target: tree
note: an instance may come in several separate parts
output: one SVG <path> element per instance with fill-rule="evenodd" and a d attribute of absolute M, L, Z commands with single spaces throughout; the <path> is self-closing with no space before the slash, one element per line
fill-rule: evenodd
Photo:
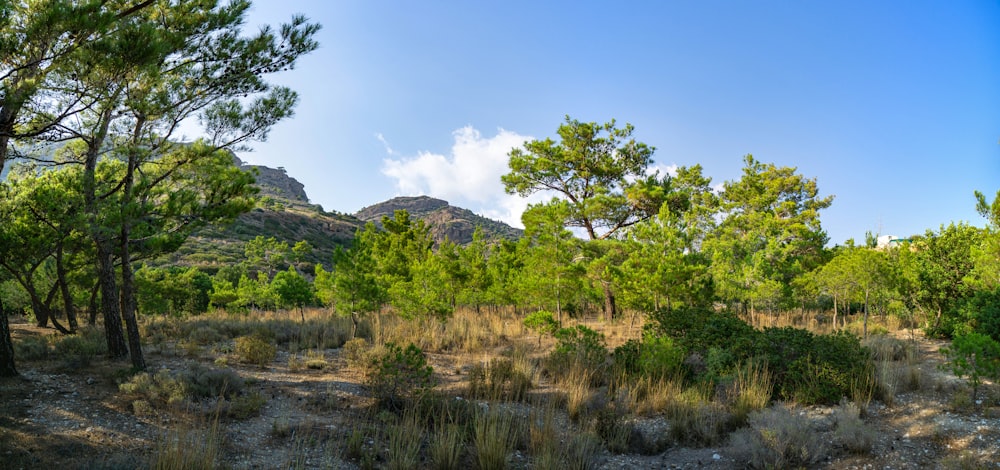
<path fill-rule="evenodd" d="M 318 28 L 298 16 L 276 34 L 267 27 L 254 37 L 240 37 L 243 18 L 251 3 L 241 0 L 220 7 L 213 2 L 167 5 L 137 14 L 118 22 L 115 33 L 93 42 L 63 68 L 57 77 L 61 86 L 63 99 L 87 104 L 78 121 L 51 128 L 44 137 L 57 140 L 78 139 L 86 146 L 79 158 L 84 167 L 84 205 L 90 220 L 90 233 L 97 248 L 98 270 L 110 355 L 122 356 L 130 351 L 134 368 L 143 368 L 136 321 L 131 257 L 133 224 L 141 218 L 145 193 L 168 181 L 172 174 L 200 160 L 218 156 L 218 150 L 265 138 L 271 125 L 290 115 L 297 96 L 287 88 L 270 86 L 261 78 L 266 74 L 292 66 L 298 56 L 317 47 L 311 37 Z M 95 167 L 109 145 L 126 166 L 114 193 L 96 194 Z M 198 115 L 211 138 L 195 146 L 180 146 L 170 140 L 182 121 Z M 147 162 L 164 163 L 164 156 L 174 157 L 164 174 L 154 178 L 144 178 L 140 168 Z M 107 219 L 98 214 L 98 200 L 114 196 L 119 203 L 118 213 Z M 236 206 L 230 198 L 217 201 L 206 214 L 221 215 L 244 204 L 238 196 Z M 114 275 L 116 254 L 122 260 L 121 296 Z M 121 340 L 121 318 L 128 331 L 129 347 Z M 226 188 L 245 192 L 246 184 Z"/>
<path fill-rule="evenodd" d="M 569 205 L 564 201 L 553 201 L 547 204 L 532 205 L 521 215 L 525 230 L 523 241 L 526 247 L 525 267 L 520 277 L 524 291 L 535 306 L 547 310 L 554 310 L 557 324 L 561 325 L 563 321 L 563 312 L 568 300 L 575 296 L 582 287 L 583 266 L 580 262 L 583 258 L 578 241 L 568 229 L 563 225 L 569 213 Z"/>
<path fill-rule="evenodd" d="M 647 311 L 656 310 L 663 306 L 669 310 L 676 301 L 692 304 L 704 303 L 711 298 L 707 261 L 700 250 L 704 238 L 714 224 L 714 217 L 718 209 L 718 199 L 711 187 L 711 179 L 702 176 L 700 166 L 678 168 L 676 176 L 667 178 L 667 192 L 657 216 L 637 224 L 628 230 L 626 248 L 628 255 L 621 267 L 621 285 L 628 305 Z"/>
<path fill-rule="evenodd" d="M 622 230 L 654 215 L 659 209 L 656 187 L 659 182 L 655 177 L 646 178 L 646 171 L 652 160 L 654 148 L 632 139 L 633 125 L 627 124 L 622 128 L 616 127 L 614 120 L 604 124 L 579 122 L 567 116 L 558 130 L 560 142 L 548 139 L 526 142 L 522 148 L 514 148 L 509 154 L 510 173 L 501 176 L 507 193 L 526 196 L 539 192 L 553 192 L 564 200 L 568 208 L 565 226 L 582 228 L 591 240 L 605 239 L 616 236 Z M 605 313 L 610 319 L 616 312 L 611 287 L 604 285 Z"/>
<path fill-rule="evenodd" d="M 372 254 L 372 237 L 360 237 L 362 231 L 361 228 L 353 246 L 346 250 L 339 246 L 333 255 L 333 270 L 327 273 L 318 263 L 315 268 L 316 274 L 314 283 L 319 298 L 326 304 L 333 307 L 336 311 L 350 315 L 352 322 L 352 338 L 356 336 L 360 316 L 379 310 L 387 298 L 387 292 L 378 281 L 375 260 Z M 373 224 L 369 229 L 374 230 Z"/>
<path fill-rule="evenodd" d="M 103 2 L 3 2 L 0 6 L 0 173 L 4 170 L 11 153 L 11 140 L 22 139 L 31 142 L 61 124 L 65 119 L 86 109 L 89 105 L 77 95 L 63 99 L 35 99 L 50 83 L 50 76 L 61 70 L 92 44 L 115 32 L 114 24 L 128 20 L 151 6 L 155 0 L 145 0 L 140 2 L 107 1 Z M 16 375 L 11 338 L 5 315 L 0 323 L 0 376 Z"/>
<path fill-rule="evenodd" d="M 755 307 L 765 302 L 764 306 L 773 309 L 790 297 L 790 283 L 797 275 L 811 270 L 820 263 L 827 237 L 820 224 L 819 211 L 830 206 L 834 197 L 819 198 L 816 180 L 800 176 L 793 167 L 778 167 L 772 164 L 762 164 L 747 154 L 742 176 L 739 180 L 725 182 L 720 198 L 724 218 L 717 229 L 706 240 L 706 250 L 712 254 L 712 270 L 718 292 L 723 298 L 740 302 L 749 309 L 750 316 L 755 317 Z"/>
<path fill-rule="evenodd" d="M 265 273 L 269 278 L 275 275 L 280 267 L 291 257 L 292 253 L 287 243 L 283 241 L 279 241 L 274 237 L 265 237 L 261 234 L 252 239 L 247 241 L 244 247 L 244 253 L 247 265 L 252 269 L 256 271 Z"/>
<path fill-rule="evenodd" d="M 277 273 L 271 283 L 271 287 L 277 295 L 281 306 L 285 308 L 298 308 L 302 317 L 303 324 L 305 322 L 303 308 L 314 301 L 313 285 L 300 274 L 291 266 L 288 270 Z"/>
<path fill-rule="evenodd" d="M 938 232 L 928 230 L 925 236 L 913 242 L 914 254 L 910 268 L 915 271 L 910 277 L 914 280 L 915 294 L 915 301 L 920 308 L 935 315 L 934 321 L 926 326 L 926 332 L 930 335 L 945 337 L 952 337 L 961 319 L 958 313 L 958 307 L 974 293 L 973 287 L 964 281 L 973 270 L 973 247 L 982 244 L 983 230 L 966 224 L 950 224 L 940 228 Z"/>

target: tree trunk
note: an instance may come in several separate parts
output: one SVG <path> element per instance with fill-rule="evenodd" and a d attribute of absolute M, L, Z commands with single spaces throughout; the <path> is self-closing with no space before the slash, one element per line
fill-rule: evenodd
<path fill-rule="evenodd" d="M 603 282 L 602 284 L 604 295 L 604 308 L 605 318 L 607 322 L 611 322 L 617 315 L 617 309 L 615 297 L 608 282 Z"/>
<path fill-rule="evenodd" d="M 869 293 L 867 290 L 865 293 L 865 310 L 863 320 L 863 337 L 867 339 L 867 331 L 869 312 Z"/>
<path fill-rule="evenodd" d="M 57 282 L 60 288 L 60 292 L 63 299 L 64 308 L 70 331 L 76 331 L 78 327 L 78 323 L 71 293 L 66 278 L 66 270 L 63 261 L 62 247 L 60 246 L 56 254 Z"/>
<path fill-rule="evenodd" d="M 8 317 L 3 307 L 2 299 L 0 299 L 0 377 L 14 377 L 18 375 L 16 368 L 12 339 L 10 331 Z"/>
<path fill-rule="evenodd" d="M 98 296 L 100 285 L 99 283 L 95 283 L 91 291 L 88 308 L 89 308 L 89 314 L 88 323 L 91 327 L 96 325 L 96 320 L 99 309 Z"/>
<path fill-rule="evenodd" d="M 116 359 L 123 358 L 129 353 L 123 333 L 122 326 L 121 306 L 119 302 L 119 297 L 114 264 L 111 251 L 103 242 L 99 242 L 97 246 L 98 268 L 98 277 L 101 293 L 101 308 L 103 315 L 105 330 L 109 356 Z"/>

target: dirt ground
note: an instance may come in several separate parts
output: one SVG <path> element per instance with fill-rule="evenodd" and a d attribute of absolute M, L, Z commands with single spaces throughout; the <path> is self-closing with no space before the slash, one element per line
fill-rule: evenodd
<path fill-rule="evenodd" d="M 137 468 L 145 465 L 150 455 L 169 438 L 211 425 L 210 413 L 152 413 L 137 415 L 129 401 L 122 399 L 115 379 L 128 364 L 97 359 L 85 367 L 58 361 L 22 362 L 19 366 L 21 378 L 0 380 L 0 469 Z M 266 368 L 237 364 L 228 365 L 249 381 L 247 387 L 267 399 L 258 416 L 242 420 L 221 420 L 221 466 L 238 469 L 304 468 L 359 468 L 356 461 L 344 458 L 342 436 L 371 404 L 362 376 L 347 366 L 338 348 L 322 352 L 328 366 L 320 370 L 290 370 L 288 352 L 279 352 L 276 361 Z M 987 386 L 981 403 L 962 406 L 954 397 L 964 388 L 963 382 L 939 368 L 941 342 L 917 337 L 916 346 L 920 383 L 918 390 L 897 395 L 891 405 L 875 400 L 866 411 L 865 421 L 878 432 L 871 452 L 860 456 L 835 447 L 816 468 L 861 469 L 1000 468 L 1000 405 L 994 386 Z M 747 463 L 736 458 L 738 449 L 722 446 L 696 449 L 674 446 L 657 455 L 613 454 L 602 451 L 599 468 L 747 468 Z M 175 345 L 147 348 L 148 369 L 182 369 L 197 361 L 211 366 L 217 355 L 185 351 Z M 435 354 L 428 356 L 445 389 L 457 391 L 463 379 L 463 366 L 452 356 Z M 832 437 L 832 407 L 808 407 L 795 410 L 809 417 L 816 432 Z M 632 424 L 650 433 L 666 432 L 669 425 L 663 417 L 638 419 Z M 15 337 L 52 333 L 20 322 L 12 325 Z M 512 457 L 513 467 L 531 468 L 528 457 L 517 453 Z M 533 393 L 552 390 L 543 378 Z M 573 432 L 565 415 L 562 419 L 564 432 Z"/>

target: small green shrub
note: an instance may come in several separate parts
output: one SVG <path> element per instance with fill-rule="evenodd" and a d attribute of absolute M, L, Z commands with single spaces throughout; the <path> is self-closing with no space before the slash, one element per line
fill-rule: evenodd
<path fill-rule="evenodd" d="M 385 346 L 385 352 L 374 360 L 368 376 L 368 384 L 372 394 L 381 405 L 397 411 L 402 410 L 406 403 L 422 396 L 433 389 L 436 384 L 433 374 L 433 368 L 427 364 L 424 352 L 411 343 L 405 349 L 388 342 Z"/>
<path fill-rule="evenodd" d="M 259 393 L 254 392 L 234 397 L 230 402 L 226 415 L 232 418 L 241 420 L 260 415 L 260 411 L 266 403 L 267 399 Z"/>
<path fill-rule="evenodd" d="M 553 335 L 559 328 L 559 324 L 555 319 L 552 312 L 540 310 L 526 316 L 522 321 L 524 326 L 529 330 L 534 332 L 539 335 L 539 344 L 543 335 Z"/>
<path fill-rule="evenodd" d="M 241 362 L 253 364 L 263 367 L 274 361 L 277 353 L 277 347 L 265 339 L 257 335 L 239 337 L 235 339 L 235 352 Z"/>
<path fill-rule="evenodd" d="M 987 335 L 973 332 L 955 337 L 950 347 L 942 348 L 942 352 L 950 363 L 940 366 L 944 369 L 950 369 L 958 378 L 966 377 L 972 389 L 972 401 L 976 401 L 978 389 L 984 379 L 1000 379 L 1000 344 Z"/>
<path fill-rule="evenodd" d="M 592 372 L 592 379 L 596 385 L 604 381 L 605 364 L 608 354 L 603 334 L 597 332 L 583 325 L 579 325 L 574 328 L 563 328 L 556 331 L 555 336 L 557 340 L 557 345 L 550 355 L 549 360 L 549 371 L 558 376 L 570 370 L 574 364 Z"/>
<path fill-rule="evenodd" d="M 31 361 L 44 359 L 48 357 L 51 351 L 48 343 L 45 338 L 37 336 L 30 336 L 14 343 L 15 355 L 17 360 Z"/>
<path fill-rule="evenodd" d="M 77 358 L 92 358 L 104 354 L 107 350 L 107 346 L 102 336 L 94 334 L 87 330 L 83 330 L 75 335 L 64 336 L 54 342 L 53 349 L 55 356 L 66 359 Z"/>

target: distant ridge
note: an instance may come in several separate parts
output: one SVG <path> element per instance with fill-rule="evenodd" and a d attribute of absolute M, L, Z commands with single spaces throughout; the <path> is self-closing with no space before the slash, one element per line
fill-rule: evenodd
<path fill-rule="evenodd" d="M 452 206 L 446 201 L 426 196 L 398 197 L 360 209 L 354 216 L 361 221 L 374 223 L 379 227 L 383 216 L 392 217 L 396 210 L 406 210 L 413 218 L 423 220 L 431 226 L 431 233 L 435 240 L 440 242 L 446 237 L 454 243 L 461 245 L 470 243 L 477 226 L 481 226 L 486 239 L 498 239 L 517 240 L 523 235 L 523 231 L 512 227 L 504 223 L 480 216 L 467 209 Z"/>

